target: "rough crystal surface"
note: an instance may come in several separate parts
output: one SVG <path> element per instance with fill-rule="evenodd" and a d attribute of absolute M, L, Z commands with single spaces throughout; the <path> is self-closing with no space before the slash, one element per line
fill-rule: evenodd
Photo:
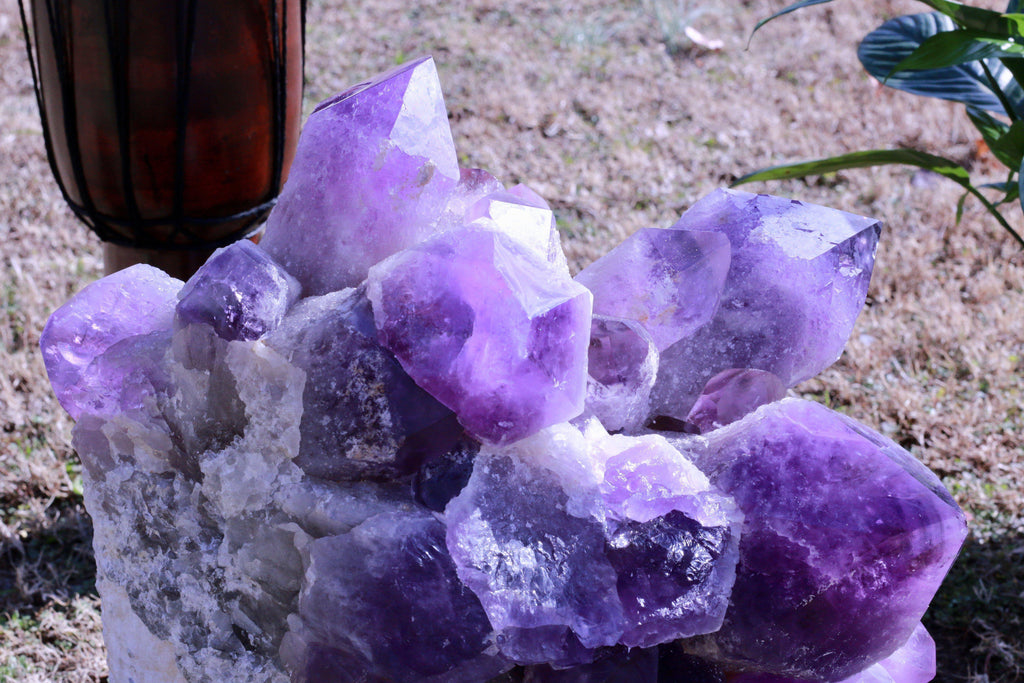
<path fill-rule="evenodd" d="M 966 537 L 965 517 L 936 476 L 896 444 L 848 418 L 815 403 L 796 399 L 786 399 L 763 407 L 738 422 L 709 434 L 709 447 L 697 462 L 714 483 L 733 496 L 745 515 L 736 580 L 724 626 L 695 651 L 741 668 L 812 680 L 840 680 L 891 654 L 910 637 Z"/>
<path fill-rule="evenodd" d="M 593 315 L 588 356 L 588 372 L 586 410 L 596 416 L 608 431 L 633 430 L 641 427 L 648 414 L 650 393 L 656 378 L 659 357 L 656 346 L 645 328 L 636 321 Z"/>
<path fill-rule="evenodd" d="M 40 337 L 40 345 L 49 380 L 62 407 L 76 420 L 86 411 L 91 400 L 107 401 L 104 397 L 116 393 L 115 378 L 107 382 L 102 373 L 88 380 L 93 388 L 86 390 L 81 381 L 90 364 L 110 347 L 131 337 L 171 330 L 177 293 L 183 283 L 150 266 L 139 264 L 107 276 L 87 286 L 51 315 Z M 121 366 L 119 372 L 132 374 L 132 359 L 125 359 L 130 367 Z"/>
<path fill-rule="evenodd" d="M 647 228 L 639 230 L 618 246 L 580 272 L 575 279 L 594 293 L 594 313 L 639 321 L 648 331 L 660 352 L 688 335 L 709 321 L 717 309 L 730 262 L 730 241 L 721 233 Z"/>
<path fill-rule="evenodd" d="M 719 304 L 709 322 L 662 351 L 658 380 L 652 395 L 653 413 L 684 420 L 707 381 L 724 369 L 750 368 L 773 372 L 788 387 L 813 376 L 838 359 L 866 297 L 880 228 L 878 221 L 794 200 L 727 190 L 716 190 L 693 205 L 672 228 L 690 234 L 727 236 L 731 249 L 731 260 Z"/>
<path fill-rule="evenodd" d="M 360 284 L 371 266 L 391 254 L 420 241 L 433 233 L 460 174 L 434 60 L 423 57 L 354 87 L 319 106 L 308 119 L 302 131 L 290 175 L 271 214 L 261 246 L 301 282 L 305 295 L 316 295 Z"/>
<path fill-rule="evenodd" d="M 178 294 L 177 317 L 183 324 L 204 323 L 211 325 L 219 336 L 227 340 L 250 340 L 258 338 L 279 325 L 287 311 L 299 297 L 300 286 L 297 280 L 285 271 L 260 248 L 249 240 L 243 240 L 217 250 L 184 286 Z"/>
<path fill-rule="evenodd" d="M 415 382 L 456 413 L 461 423 L 476 437 L 493 442 L 513 442 L 549 425 L 576 417 L 583 410 L 586 384 L 586 357 L 592 306 L 591 294 L 501 233 L 472 230 L 446 233 L 400 253 L 373 267 L 366 283 L 381 344 L 393 353 Z"/>
<path fill-rule="evenodd" d="M 739 517 L 731 501 L 712 488 L 706 477 L 661 437 L 610 436 L 595 424 L 581 432 L 569 425 L 558 425 L 506 448 L 485 448 L 478 456 L 468 485 L 447 507 L 448 544 L 462 580 L 478 595 L 498 636 L 500 651 L 515 662 L 534 664 L 547 662 L 562 666 L 586 663 L 598 655 L 598 648 L 619 644 L 642 647 L 718 629 L 723 619 L 737 555 Z M 644 493 L 654 492 L 656 500 L 644 502 Z"/>
<path fill-rule="evenodd" d="M 779 400 L 785 396 L 786 388 L 780 379 L 770 372 L 752 369 L 732 369 L 723 371 L 708 381 L 687 417 L 686 421 L 699 433 L 705 433 L 738 420 L 762 405 Z"/>
<path fill-rule="evenodd" d="M 444 674 L 443 681 L 477 683 L 512 667 L 497 656 L 489 639 L 491 627 L 477 597 L 459 581 L 445 545 L 445 524 L 427 511 L 393 512 L 375 515 L 347 533 L 313 540 L 308 549 L 309 563 L 298 612 L 302 625 L 294 629 L 292 647 L 302 640 L 302 646 L 330 650 L 335 661 L 331 671 L 319 676 L 306 665 L 303 679 L 311 683 L 334 683 L 338 669 L 347 669 L 399 683 L 418 683 Z M 299 652 L 298 659 L 308 663 L 316 660 Z"/>
<path fill-rule="evenodd" d="M 414 456 L 425 457 L 423 453 L 412 453 L 402 447 L 418 433 L 447 418 L 452 413 L 417 386 L 390 354 L 378 344 L 370 305 L 361 290 L 349 289 L 303 300 L 265 341 L 305 373 L 300 450 L 295 462 L 311 475 L 334 480 L 387 477 L 414 472 L 419 465 Z"/>

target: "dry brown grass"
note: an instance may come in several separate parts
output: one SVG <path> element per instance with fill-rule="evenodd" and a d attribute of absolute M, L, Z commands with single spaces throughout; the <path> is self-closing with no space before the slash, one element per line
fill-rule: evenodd
<path fill-rule="evenodd" d="M 437 6 L 385 0 L 372 3 L 312 0 L 308 28 L 307 105 L 410 56 L 431 52 L 438 62 L 462 165 L 488 168 L 506 182 L 527 182 L 554 203 L 571 262 L 578 268 L 639 227 L 668 225 L 698 197 L 757 167 L 867 148 L 908 145 L 951 156 L 995 178 L 995 160 L 978 152 L 974 131 L 958 106 L 882 89 L 861 72 L 855 57 L 856 40 L 881 19 L 923 8 L 910 0 L 847 0 L 797 13 L 768 26 L 743 50 L 752 25 L 784 4 L 781 0 L 624 0 L 618 3 L 579 0 L 557 3 L 461 0 Z M 886 226 L 867 307 L 840 363 L 799 389 L 882 430 L 939 472 L 971 517 L 973 537 L 934 605 L 928 624 L 940 642 L 940 681 L 1015 681 L 1024 662 L 1024 427 L 1021 374 L 1024 368 L 1024 257 L 971 200 L 960 226 L 953 223 L 957 188 L 943 180 L 902 167 L 752 187 L 882 218 Z M 37 346 L 48 313 L 100 272 L 99 243 L 69 215 L 48 171 L 14 0 L 0 0 L 0 355 L 0 680 L 101 681 L 105 675 L 88 540 L 66 417 L 50 395 Z M 653 11 L 658 4 L 681 16 L 697 8 L 696 27 L 727 45 L 718 53 L 704 53 L 664 34 Z"/>

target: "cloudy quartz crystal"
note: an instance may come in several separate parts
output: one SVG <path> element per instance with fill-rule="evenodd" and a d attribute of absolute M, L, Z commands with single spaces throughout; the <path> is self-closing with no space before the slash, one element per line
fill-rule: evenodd
<path fill-rule="evenodd" d="M 434 60 L 423 57 L 354 87 L 317 107 L 303 128 L 289 177 L 268 220 L 261 246 L 301 282 L 306 295 L 325 293 L 361 283 L 369 267 L 387 256 L 424 239 L 435 231 L 439 217 L 461 177 Z"/>
<path fill-rule="evenodd" d="M 695 651 L 739 668 L 810 680 L 839 681 L 888 656 L 910 638 L 960 548 L 967 533 L 965 517 L 936 476 L 898 445 L 848 418 L 810 401 L 786 399 L 763 407 L 739 421 L 709 434 L 709 448 L 697 463 L 719 487 L 733 496 L 745 515 L 736 580 L 724 626 Z"/>
<path fill-rule="evenodd" d="M 588 359 L 588 376 L 586 406 L 587 411 L 595 415 L 609 431 L 634 430 L 641 427 L 647 416 L 650 394 L 656 378 L 659 354 L 650 335 L 639 322 L 594 314 L 592 323 Z"/>
<path fill-rule="evenodd" d="M 828 208 L 778 197 L 718 189 L 694 204 L 671 229 L 703 237 L 711 234 L 727 236 L 731 250 L 731 260 L 719 304 L 708 322 L 663 350 L 658 379 L 652 395 L 653 413 L 685 419 L 705 384 L 722 370 L 750 368 L 771 372 L 788 388 L 821 372 L 839 357 L 866 297 L 880 229 L 879 221 Z"/>
<path fill-rule="evenodd" d="M 470 230 L 443 234 L 385 260 L 371 269 L 366 285 L 381 343 L 392 352 L 416 383 L 453 411 L 468 431 L 479 438 L 494 442 L 510 442 L 580 414 L 585 403 L 586 363 L 592 300 L 590 293 L 529 250 L 500 232 Z"/>

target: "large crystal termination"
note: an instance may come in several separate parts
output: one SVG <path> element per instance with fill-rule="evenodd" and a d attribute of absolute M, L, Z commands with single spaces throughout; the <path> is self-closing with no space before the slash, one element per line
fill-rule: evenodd
<path fill-rule="evenodd" d="M 719 304 L 709 322 L 663 351 L 658 379 L 652 395 L 652 413 L 684 419 L 706 383 L 721 370 L 751 368 L 772 372 L 788 387 L 816 375 L 839 357 L 866 297 L 880 228 L 878 221 L 811 204 L 776 197 L 718 189 L 694 204 L 671 229 L 695 235 L 725 234 L 731 246 L 731 261 Z"/>
<path fill-rule="evenodd" d="M 206 323 L 213 327 L 218 336 L 227 340 L 254 340 L 278 326 L 286 313 L 299 297 L 300 286 L 296 279 L 284 270 L 260 248 L 249 240 L 242 240 L 216 251 L 185 285 L 178 294 L 180 300 L 176 309 L 178 319 L 185 324 Z"/>
<path fill-rule="evenodd" d="M 506 191 L 497 191 L 482 198 L 469 207 L 464 216 L 465 223 L 506 233 L 547 261 L 557 266 L 561 272 L 568 274 L 568 266 L 562 249 L 554 215 L 546 201 L 527 186 L 520 183 Z"/>
<path fill-rule="evenodd" d="M 730 241 L 720 233 L 654 229 L 641 229 L 610 252 L 580 272 L 575 279 L 594 293 L 594 313 L 639 321 L 647 329 L 660 352 L 690 334 L 709 321 L 719 306 L 719 300 L 730 262 Z"/>
<path fill-rule="evenodd" d="M 390 354 L 378 344 L 370 305 L 361 290 L 349 289 L 305 299 L 292 309 L 279 328 L 265 338 L 267 343 L 305 373 L 300 449 L 295 462 L 309 474 L 330 480 L 376 479 L 393 477 L 414 472 L 420 464 L 415 457 L 407 458 L 406 444 L 417 434 L 451 415 L 448 410 L 415 384 Z"/>
<path fill-rule="evenodd" d="M 731 500 L 714 489 L 706 477 L 661 437 L 610 436 L 598 425 L 587 425 L 583 434 L 570 425 L 557 425 L 505 448 L 486 447 L 477 458 L 469 484 L 447 507 L 448 545 L 462 581 L 478 595 L 496 633 L 501 654 L 519 663 L 565 666 L 590 662 L 600 648 L 619 644 L 644 647 L 718 629 L 728 606 L 725 597 L 733 580 L 740 517 Z"/>
<path fill-rule="evenodd" d="M 745 516 L 736 581 L 723 627 L 694 650 L 731 666 L 801 679 L 833 681 L 848 677 L 890 654 L 913 633 L 966 536 L 965 517 L 936 476 L 901 447 L 852 420 L 813 402 L 784 398 L 708 435 L 709 448 L 697 461 L 713 482 L 735 498 Z"/>
<path fill-rule="evenodd" d="M 306 295 L 321 294 L 361 283 L 370 267 L 387 256 L 420 241 L 432 234 L 460 175 L 437 72 L 432 58 L 421 58 L 354 87 L 317 107 L 303 128 L 289 178 L 269 219 L 261 246 L 301 282 Z"/>
<path fill-rule="evenodd" d="M 583 411 L 592 296 L 586 289 L 502 233 L 480 230 L 445 233 L 393 256 L 371 269 L 366 285 L 381 343 L 392 352 L 415 382 L 456 413 L 461 423 L 476 437 L 497 443 L 515 441 L 550 425 L 574 418 Z"/>
<path fill-rule="evenodd" d="M 39 339 L 49 380 L 62 407 L 76 420 L 86 411 L 91 401 L 106 402 L 105 397 L 118 391 L 120 381 L 133 372 L 131 357 L 125 357 L 110 375 L 102 370 L 87 381 L 82 381 L 90 365 L 109 348 L 132 337 L 149 334 L 163 330 L 169 333 L 173 320 L 177 294 L 183 283 L 150 266 L 139 264 L 113 274 L 87 286 L 52 314 Z"/>

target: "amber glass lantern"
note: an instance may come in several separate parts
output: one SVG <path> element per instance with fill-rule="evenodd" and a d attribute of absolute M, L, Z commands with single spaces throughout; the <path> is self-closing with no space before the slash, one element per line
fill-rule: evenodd
<path fill-rule="evenodd" d="M 135 262 L 148 262 L 185 278 L 217 247 L 250 234 L 272 206 L 290 167 L 298 137 L 302 101 L 304 0 L 19 0 L 50 166 L 69 206 L 104 242 L 108 273 Z"/>

